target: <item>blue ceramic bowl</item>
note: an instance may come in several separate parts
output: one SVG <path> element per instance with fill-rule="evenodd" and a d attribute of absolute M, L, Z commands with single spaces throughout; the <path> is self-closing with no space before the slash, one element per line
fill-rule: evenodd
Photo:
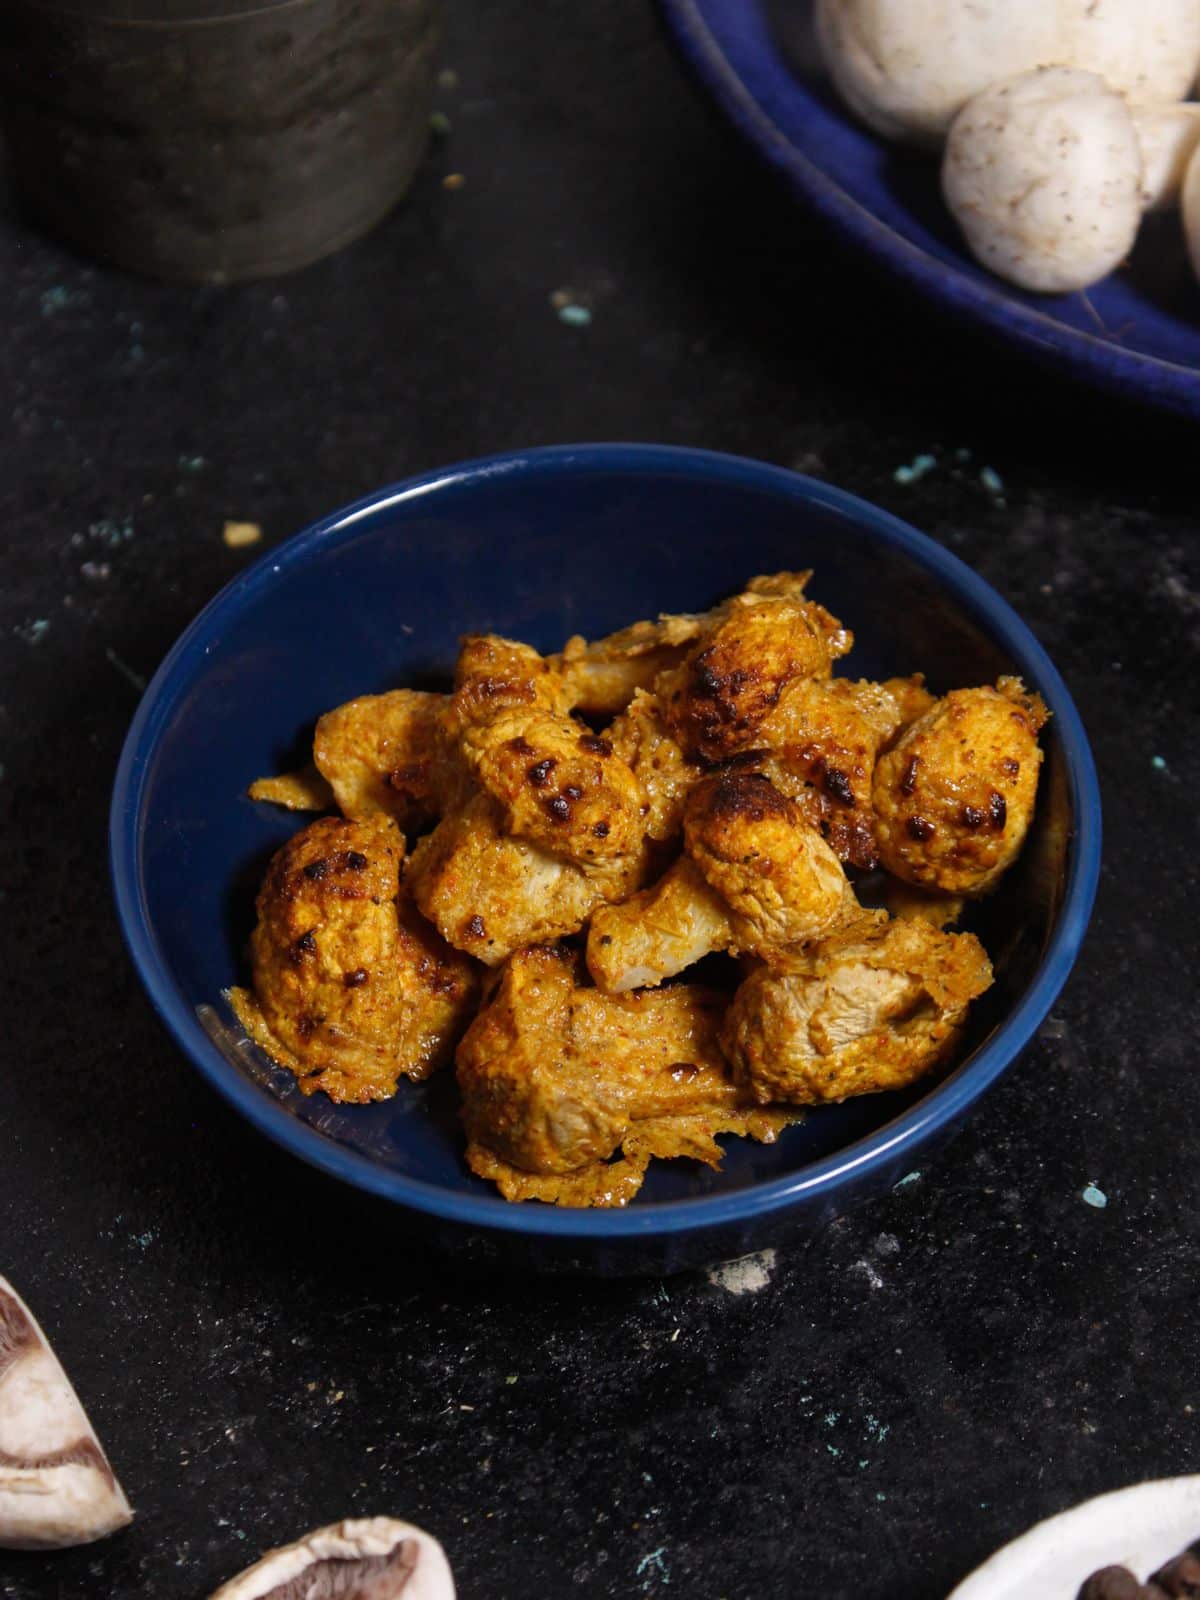
<path fill-rule="evenodd" d="M 588 1271 L 664 1271 L 761 1247 L 898 1181 L 1011 1062 L 1044 1018 L 1076 959 L 1098 879 L 1101 809 L 1087 740 L 1065 686 L 1032 634 L 989 586 L 944 549 L 883 512 L 833 488 L 766 465 L 692 450 L 603 444 L 511 454 L 447 469 L 383 491 L 319 523 L 261 559 L 208 604 L 161 664 L 134 718 L 117 775 L 111 817 L 112 866 L 119 917 L 144 986 L 178 1044 L 209 1081 L 257 1128 L 313 1165 L 421 1215 L 420 1229 L 469 1256 Z M 298 819 L 245 798 L 250 780 L 300 761 L 317 715 L 356 694 L 448 678 L 460 634 L 494 629 L 551 650 L 573 631 L 599 635 L 637 617 L 706 607 L 756 572 L 813 566 L 815 595 L 855 628 L 854 673 L 879 677 L 923 669 L 936 689 L 1019 673 L 1053 710 L 1038 814 L 1023 858 L 987 907 L 986 937 L 998 982 L 978 1011 L 963 1064 L 937 1084 L 817 1110 L 770 1147 L 729 1139 L 723 1171 L 657 1163 L 640 1198 L 624 1211 L 577 1211 L 506 1203 L 464 1168 L 452 1073 L 372 1107 L 336 1107 L 321 1094 L 308 1098 L 241 1040 L 221 993 L 244 975 L 255 888 L 268 856 L 299 826 Z"/>
<path fill-rule="evenodd" d="M 1147 217 L 1129 264 L 1085 293 L 1052 296 L 1029 294 L 996 278 L 972 258 L 940 195 L 938 161 L 888 143 L 858 122 L 837 97 L 817 61 L 811 31 L 812 0 L 658 0 L 686 64 L 739 132 L 796 192 L 854 245 L 956 317 L 966 318 L 1038 361 L 1070 373 L 1089 385 L 1196 417 L 1200 416 L 1200 293 L 1188 265 L 1178 214 Z"/>

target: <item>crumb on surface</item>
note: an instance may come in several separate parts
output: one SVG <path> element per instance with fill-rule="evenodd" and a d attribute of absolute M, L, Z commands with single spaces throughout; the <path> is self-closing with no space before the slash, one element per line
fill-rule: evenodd
<path fill-rule="evenodd" d="M 584 327 L 590 324 L 592 320 L 592 313 L 588 307 L 573 302 L 568 302 L 557 307 L 557 314 L 560 321 L 572 327 Z"/>
<path fill-rule="evenodd" d="M 444 189 L 451 191 L 457 191 L 462 189 L 466 183 L 466 179 L 464 174 L 460 172 L 455 172 L 446 175 L 442 180 L 442 185 Z"/>
<path fill-rule="evenodd" d="M 1104 1209 L 1108 1203 L 1108 1197 L 1095 1183 L 1090 1183 L 1082 1190 L 1081 1197 L 1086 1204 L 1097 1209 Z"/>
<path fill-rule="evenodd" d="M 223 529 L 223 541 L 229 548 L 240 548 L 255 544 L 262 539 L 262 530 L 260 524 L 243 521 L 225 521 Z"/>

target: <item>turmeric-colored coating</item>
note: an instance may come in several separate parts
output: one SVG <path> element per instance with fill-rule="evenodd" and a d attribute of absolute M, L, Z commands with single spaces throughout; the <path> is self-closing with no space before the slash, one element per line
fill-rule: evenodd
<path fill-rule="evenodd" d="M 725 997 L 708 990 L 682 984 L 662 991 L 611 997 L 581 985 L 578 957 L 560 947 L 525 950 L 511 957 L 493 994 L 461 1042 L 456 1057 L 471 1164 L 511 1188 L 566 1204 L 623 1204 L 635 1190 L 650 1155 L 689 1155 L 717 1163 L 720 1149 L 711 1142 L 716 1131 L 750 1131 L 745 1114 L 753 1109 L 731 1082 L 717 1040 Z M 618 1173 L 603 1164 L 622 1146 L 630 1166 Z"/>
<path fill-rule="evenodd" d="M 331 817 L 310 824 L 275 854 L 258 898 L 258 922 L 251 939 L 254 995 L 238 1000 L 242 1021 L 262 1019 L 254 1033 L 272 1056 L 295 1071 L 306 1094 L 320 1088 L 337 1101 L 359 1102 L 385 1098 L 394 1093 L 400 1075 L 421 1080 L 448 1057 L 473 1008 L 477 984 L 472 964 L 446 946 L 398 890 L 404 838 L 391 821 L 357 822 Z"/>
<path fill-rule="evenodd" d="M 953 895 L 977 896 L 990 889 L 1019 853 L 1032 819 L 1042 753 L 1036 739 L 1048 716 L 1040 697 L 1027 693 L 1018 678 L 1001 678 L 995 687 L 953 690 L 910 726 L 877 765 L 872 789 L 880 859 L 890 872 L 921 887 Z"/>
<path fill-rule="evenodd" d="M 309 1091 L 345 1101 L 377 1100 L 453 1057 L 462 1096 L 467 1164 L 508 1198 L 576 1206 L 626 1205 L 656 1156 L 720 1164 L 722 1134 L 771 1140 L 803 1107 L 911 1084 L 950 1060 L 962 1040 L 970 1003 L 992 982 L 987 955 L 973 934 L 945 932 L 1017 857 L 1034 811 L 1045 706 L 1015 678 L 934 698 L 919 674 L 877 682 L 832 675 L 854 640 L 839 620 L 807 595 L 807 571 L 759 576 L 708 610 L 636 622 L 601 639 L 570 638 L 554 656 L 493 633 L 465 637 L 448 694 L 401 688 L 341 704 L 317 722 L 312 768 L 255 783 L 251 796 L 298 810 L 340 810 L 308 826 L 274 857 L 262 888 L 252 946 L 253 988 L 229 996 L 247 1031 Z M 740 959 L 742 980 L 735 994 L 678 980 L 716 951 Z M 865 911 L 855 886 L 886 906 Z"/>
<path fill-rule="evenodd" d="M 738 989 L 724 1025 L 722 1043 L 739 1084 L 762 1103 L 816 1104 L 908 1085 L 944 1062 L 959 1040 L 970 1003 L 990 986 L 993 974 L 986 954 L 974 935 L 942 932 L 922 918 L 889 921 L 885 912 L 874 912 L 782 966 L 754 971 Z"/>

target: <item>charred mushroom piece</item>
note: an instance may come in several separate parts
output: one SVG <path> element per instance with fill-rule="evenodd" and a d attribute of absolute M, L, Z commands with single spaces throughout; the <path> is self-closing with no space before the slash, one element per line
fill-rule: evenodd
<path fill-rule="evenodd" d="M 55 1549 L 90 1543 L 128 1525 L 133 1514 L 71 1384 L 27 1306 L 6 1279 L 0 1278 L 0 1548 Z"/>
<path fill-rule="evenodd" d="M 293 1544 L 270 1551 L 255 1564 L 217 1590 L 210 1600 L 454 1600 L 455 1592 L 451 1571 L 442 1547 L 432 1536 L 407 1522 L 379 1517 L 344 1521 L 315 1531 Z"/>

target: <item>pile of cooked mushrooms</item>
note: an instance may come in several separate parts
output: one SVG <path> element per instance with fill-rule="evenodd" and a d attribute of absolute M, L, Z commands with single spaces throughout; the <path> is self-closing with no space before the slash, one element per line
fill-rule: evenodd
<path fill-rule="evenodd" d="M 719 1166 L 723 1133 L 770 1141 L 806 1107 L 911 1084 L 953 1056 L 971 1004 L 993 981 L 987 954 L 973 933 L 949 931 L 968 901 L 989 893 L 1020 851 L 1034 808 L 1046 707 L 1015 678 L 933 697 L 920 676 L 875 682 L 834 675 L 853 634 L 807 594 L 808 572 L 767 575 L 704 614 L 665 615 L 591 642 L 575 636 L 554 656 L 491 634 L 464 639 L 449 694 L 402 689 L 352 700 L 318 720 L 310 770 L 253 784 L 252 798 L 330 814 L 308 824 L 274 855 L 262 884 L 250 949 L 252 985 L 228 996 L 248 1035 L 297 1078 L 301 1091 L 355 1104 L 384 1098 L 454 1060 L 471 1169 L 508 1198 L 581 1206 L 623 1205 L 638 1191 L 651 1159 L 683 1156 Z"/>
<path fill-rule="evenodd" d="M 889 139 L 942 147 L 942 193 L 975 256 L 993 272 L 1027 290 L 1050 293 L 1087 289 L 1122 263 L 1132 249 L 1144 213 L 1181 204 L 1186 241 L 1194 269 L 1200 275 L 1200 105 L 1188 99 L 1200 71 L 1200 4 L 1193 0 L 822 0 L 816 0 L 817 33 L 824 61 L 841 96 L 858 116 Z"/>

